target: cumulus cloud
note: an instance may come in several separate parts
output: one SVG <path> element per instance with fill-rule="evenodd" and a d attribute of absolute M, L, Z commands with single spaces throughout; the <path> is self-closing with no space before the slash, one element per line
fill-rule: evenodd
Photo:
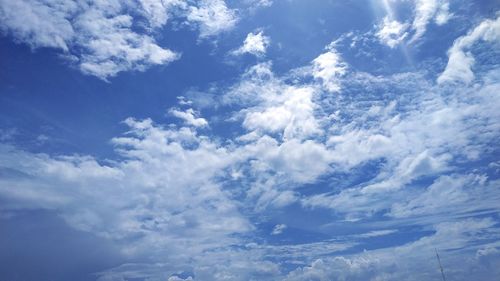
<path fill-rule="evenodd" d="M 320 55 L 312 61 L 312 76 L 316 79 L 320 81 L 322 85 L 327 91 L 334 92 L 338 92 L 340 89 L 340 78 L 345 74 L 347 70 L 347 66 L 343 61 L 341 57 L 333 47 L 328 47 L 328 51 Z"/>
<path fill-rule="evenodd" d="M 301 138 L 303 139 L 309 136 L 320 133 L 318 121 L 315 116 L 316 104 L 312 101 L 315 94 L 315 89 L 309 86 L 297 86 L 287 85 L 273 74 L 270 63 L 261 63 L 248 69 L 244 75 L 242 81 L 235 86 L 232 90 L 225 95 L 224 100 L 228 103 L 238 103 L 246 106 L 239 112 L 238 117 L 243 118 L 242 126 L 248 130 L 271 134 L 275 133 L 280 134 L 286 139 Z"/>
<path fill-rule="evenodd" d="M 203 127 L 208 126 L 208 123 L 204 118 L 196 117 L 194 110 L 190 108 L 185 111 L 181 111 L 176 109 L 173 109 L 169 111 L 172 115 L 181 119 L 185 121 L 186 124 L 191 125 L 195 127 Z"/>
<path fill-rule="evenodd" d="M 378 30 L 376 34 L 380 42 L 392 48 L 401 43 L 408 35 L 407 31 L 408 27 L 408 24 L 399 22 L 395 20 L 391 20 L 389 16 L 388 16 L 383 19 L 383 22 L 379 25 Z"/>
<path fill-rule="evenodd" d="M 191 6 L 187 15 L 187 21 L 197 24 L 200 31 L 200 35 L 202 38 L 209 37 L 228 30 L 232 29 L 236 23 L 238 19 L 235 12 L 227 7 L 226 3 L 222 0 L 200 0 L 197 6 Z"/>
<path fill-rule="evenodd" d="M 202 38 L 215 35 L 220 32 L 231 29 L 237 21 L 235 12 L 227 7 L 223 0 L 201 0 L 190 3 L 178 0 L 161 1 L 155 0 L 127 1 L 123 0 L 111 1 L 97 1 L 90 3 L 86 1 L 52 0 L 27 0 L 15 1 L 1 0 L 0 5 L 0 28 L 14 37 L 16 41 L 27 44 L 34 48 L 47 47 L 60 49 L 65 57 L 77 66 L 82 72 L 105 80 L 116 75 L 120 72 L 133 70 L 142 71 L 152 66 L 167 64 L 180 58 L 180 53 L 161 46 L 155 40 L 154 32 L 165 26 L 169 17 L 175 17 L 197 27 Z M 145 21 L 145 29 L 141 31 L 132 26 Z"/>
<path fill-rule="evenodd" d="M 8 171 L 17 171 L 15 175 L 23 175 L 21 180 L 7 176 L 1 178 L 0 191 L 1 196 L 10 198 L 10 203 L 1 208 L 39 208 L 55 210 L 73 227 L 105 237 L 119 243 L 126 254 L 138 254 L 146 250 L 151 257 L 161 254 L 167 248 L 179 254 L 189 248 L 190 254 L 169 257 L 177 260 L 177 264 L 183 264 L 186 257 L 209 248 L 231 242 L 230 234 L 249 231 L 252 227 L 223 192 L 220 185 L 214 180 L 217 174 L 232 162 L 225 149 L 198 135 L 189 128 L 167 129 L 154 125 L 151 120 L 126 119 L 126 123 L 130 128 L 128 135 L 112 139 L 118 151 L 126 160 L 110 165 L 101 164 L 92 157 L 68 156 L 52 157 L 48 155 L 28 153 L 5 145 L 1 146 L 2 160 L 0 165 Z"/>
<path fill-rule="evenodd" d="M 472 30 L 466 35 L 456 39 L 452 47 L 448 51 L 448 62 L 446 67 L 442 74 L 438 78 L 438 83 L 441 83 L 449 81 L 461 81 L 469 84 L 474 78 L 474 74 L 472 70 L 475 60 L 472 52 L 474 45 L 482 41 L 495 45 L 500 45 L 500 16 L 495 20 L 485 20 Z"/>
<path fill-rule="evenodd" d="M 270 44 L 270 38 L 264 35 L 262 30 L 257 33 L 249 33 L 245 39 L 242 46 L 232 52 L 233 55 L 240 55 L 248 53 L 256 56 L 261 57 L 265 55 L 267 48 Z"/>

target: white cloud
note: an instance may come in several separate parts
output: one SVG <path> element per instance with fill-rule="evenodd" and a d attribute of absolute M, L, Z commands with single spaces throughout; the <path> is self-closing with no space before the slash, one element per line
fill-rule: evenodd
<path fill-rule="evenodd" d="M 494 208 L 495 202 L 499 199 L 497 194 L 491 194 L 491 188 L 499 183 L 496 181 L 487 182 L 487 177 L 483 175 L 469 174 L 467 175 L 462 175 L 442 176 L 437 179 L 422 193 L 404 202 L 397 202 L 392 205 L 391 209 L 390 216 L 398 218 L 421 216 L 425 215 L 451 213 L 468 211 L 473 212 L 477 211 L 477 205 L 481 205 L 481 208 Z"/>
<path fill-rule="evenodd" d="M 281 134 L 284 139 L 291 139 L 296 138 L 303 139 L 320 133 L 318 121 L 315 116 L 316 105 L 313 101 L 315 93 L 315 89 L 308 86 L 293 86 L 285 84 L 272 73 L 270 63 L 261 63 L 252 67 L 243 75 L 243 79 L 228 93 L 224 97 L 225 102 L 230 103 L 235 103 L 246 107 L 237 113 L 237 117 L 243 119 L 242 125 L 246 130 L 270 134 Z"/>
<path fill-rule="evenodd" d="M 287 227 L 287 225 L 283 224 L 276 224 L 271 233 L 273 235 L 278 235 L 283 233 L 283 232 Z"/>
<path fill-rule="evenodd" d="M 318 123 L 314 115 L 315 104 L 312 102 L 313 90 L 309 88 L 303 88 L 285 87 L 273 96 L 268 96 L 263 105 L 251 108 L 245 110 L 245 117 L 242 125 L 247 129 L 270 133 L 282 133 L 284 137 L 288 139 L 296 137 L 305 137 L 319 133 Z"/>
<path fill-rule="evenodd" d="M 268 7 L 272 6 L 273 2 L 273 0 L 245 0 L 245 3 L 249 5 L 254 9 L 262 7 Z"/>
<path fill-rule="evenodd" d="M 270 44 L 270 38 L 264 35 L 262 30 L 257 33 L 249 33 L 245 39 L 243 45 L 237 49 L 232 52 L 233 55 L 241 55 L 246 53 L 254 55 L 258 57 L 264 56 L 266 52 L 267 48 Z"/>
<path fill-rule="evenodd" d="M 464 256 L 476 258 L 478 250 L 497 247 L 498 227 L 488 216 L 498 212 L 498 181 L 490 180 L 465 164 L 483 159 L 499 135 L 500 80 L 495 70 L 481 76 L 479 84 L 472 86 L 436 85 L 420 73 L 401 73 L 386 77 L 352 71 L 347 76 L 345 64 L 331 47 L 303 70 L 317 80 L 304 82 L 295 72 L 280 77 L 272 72 L 270 61 L 250 67 L 220 98 L 224 115 L 243 129 L 226 139 L 212 135 L 200 135 L 194 127 L 208 126 L 192 107 L 186 110 L 172 109 L 170 113 L 185 122 L 187 126 L 155 124 L 152 120 L 126 119 L 129 132 L 112 140 L 118 153 L 116 159 L 102 161 L 89 156 L 55 156 L 31 153 L 6 145 L 0 145 L 0 197 L 9 199 L 0 209 L 44 208 L 54 211 L 75 228 L 91 232 L 114 242 L 133 258 L 146 255 L 153 264 L 129 264 L 100 273 L 100 281 L 136 279 L 164 280 L 181 272 L 190 272 L 195 280 L 273 280 L 337 280 L 401 280 L 416 267 L 415 280 L 426 280 L 436 267 L 429 266 L 427 253 L 437 247 L 449 253 L 449 264 L 454 265 Z M 267 218 L 285 207 L 328 208 L 337 225 L 359 226 L 355 233 L 320 242 L 290 245 L 260 245 L 252 239 L 259 225 L 248 218 Z M 363 247 L 362 239 L 384 235 L 404 235 L 408 224 L 420 230 L 421 236 L 403 245 L 339 256 L 339 252 L 353 247 L 354 252 Z M 307 230 L 320 235 L 326 233 L 326 227 L 312 223 Z M 278 220 L 283 223 L 275 227 L 276 233 L 297 222 Z M 457 275 L 472 272 L 471 268 L 453 267 Z M 181 104 L 197 107 L 184 98 L 179 98 Z M 462 219 L 471 215 L 482 214 L 482 219 Z M 291 272 L 283 264 L 292 264 L 299 267 Z M 383 222 L 372 220 L 376 216 L 384 216 Z M 327 91 L 339 91 L 339 95 L 331 95 Z M 293 226 L 294 231 L 301 231 L 300 227 Z"/>
<path fill-rule="evenodd" d="M 445 266 L 445 271 L 448 278 L 458 280 L 467 280 L 471 279 L 488 280 L 493 272 L 499 272 L 493 266 L 484 268 L 474 257 L 478 247 L 476 243 L 490 244 L 490 248 L 495 246 L 495 242 L 490 242 L 498 238 L 498 228 L 492 219 L 467 219 L 450 222 L 439 223 L 433 227 L 435 233 L 418 239 L 400 246 L 375 250 L 366 250 L 361 253 L 349 256 L 319 257 L 308 264 L 289 273 L 285 280 L 293 281 L 318 280 L 422 280 L 440 277 L 434 249 L 442 251 L 440 256 Z M 465 263 L 459 263 L 465 259 L 471 262 Z M 459 254 L 455 249 L 461 249 Z"/>
<path fill-rule="evenodd" d="M 179 58 L 179 54 L 169 50 L 159 47 L 152 37 L 136 33 L 131 30 L 133 20 L 131 16 L 125 15 L 120 15 L 113 17 L 107 17 L 102 10 L 93 9 L 87 11 L 75 20 L 74 25 L 80 32 L 79 36 L 76 41 L 79 46 L 85 48 L 86 52 L 82 53 L 79 61 L 82 72 L 104 79 L 115 76 L 118 72 L 130 70 L 143 70 L 151 65 L 159 65 L 168 63 Z"/>
<path fill-rule="evenodd" d="M 76 156 L 51 157 L 43 154 L 33 154 L 2 145 L 0 166 L 23 176 L 22 178 L 5 176 L 0 181 L 0 195 L 9 198 L 9 204 L 3 204 L 1 209 L 38 208 L 54 210 L 73 227 L 107 238 L 118 243 L 126 254 L 137 255 L 146 252 L 151 257 L 162 255 L 166 251 L 180 254 L 169 256 L 169 260 L 178 260 L 173 264 L 184 264 L 186 258 L 209 248 L 230 244 L 235 240 L 228 235 L 247 232 L 253 228 L 239 212 L 236 206 L 225 194 L 215 179 L 233 161 L 226 151 L 188 128 L 166 129 L 155 125 L 149 120 L 127 119 L 126 123 L 131 128 L 127 136 L 112 139 L 124 160 L 105 165 L 90 157 Z"/>
<path fill-rule="evenodd" d="M 203 118 L 199 117 L 196 117 L 194 110 L 190 108 L 185 111 L 181 111 L 176 109 L 172 109 L 169 111 L 172 115 L 181 119 L 185 121 L 186 124 L 191 125 L 195 127 L 204 127 L 208 126 L 208 122 Z"/>
<path fill-rule="evenodd" d="M 35 0 L 22 0 L 16 1 L 0 0 L 0 28 L 13 36 L 16 41 L 28 44 L 33 48 L 48 47 L 60 49 L 68 60 L 77 65 L 82 72 L 106 80 L 123 71 L 143 71 L 152 66 L 167 64 L 180 58 L 180 53 L 160 46 L 154 38 L 155 32 L 164 27 L 170 16 L 198 27 L 201 38 L 215 35 L 232 28 L 237 20 L 235 12 L 227 7 L 223 0 L 201 0 L 190 3 L 179 0 L 145 0 L 133 1 L 121 0 L 105 1 Z M 141 31 L 133 27 L 138 23 L 144 25 L 145 20 L 145 30 Z"/>
<path fill-rule="evenodd" d="M 476 139 L 479 131 L 484 132 L 484 137 L 489 138 L 498 126 L 494 124 L 498 116 L 493 107 L 500 102 L 498 94 L 493 93 L 499 89 L 498 82 L 488 82 L 489 85 L 478 89 L 449 89 L 454 95 L 441 95 L 442 87 L 428 84 L 421 78 L 406 75 L 393 77 L 394 81 L 362 75 L 359 80 L 367 91 L 360 99 L 366 99 L 369 91 L 376 93 L 380 90 L 376 84 L 385 85 L 393 83 L 400 85 L 412 97 L 397 96 L 398 103 L 386 102 L 385 106 L 367 106 L 349 99 L 349 104 L 340 104 L 333 108 L 339 108 L 342 116 L 347 116 L 344 124 L 342 117 L 334 120 L 326 143 L 330 156 L 330 164 L 336 170 L 351 173 L 364 164 L 376 163 L 381 160 L 383 167 L 373 179 L 358 186 L 342 189 L 339 193 L 315 195 L 301 199 L 304 206 L 331 208 L 346 215 L 349 220 L 359 219 L 390 207 L 387 203 L 397 200 L 397 196 L 405 196 L 405 188 L 421 177 L 431 177 L 454 169 L 451 164 L 458 159 L 476 160 L 483 153 L 487 153 L 488 147 L 483 140 Z M 346 83 L 346 90 L 350 87 L 357 88 L 358 79 L 353 75 L 350 82 Z M 404 101 L 412 100 L 411 106 Z M 470 131 L 471 126 L 475 128 L 475 132 Z M 365 85 L 373 83 L 371 87 Z"/>
<path fill-rule="evenodd" d="M 149 23 L 151 29 L 153 29 L 161 27 L 165 25 L 170 17 L 173 16 L 172 10 L 177 9 L 186 9 L 188 6 L 188 2 L 184 0 L 138 0 L 139 4 L 138 11 L 144 15 Z"/>
<path fill-rule="evenodd" d="M 254 174 L 264 174 L 269 171 L 273 171 L 293 182 L 304 183 L 312 182 L 320 175 L 327 171 L 331 156 L 323 144 L 310 140 L 302 141 L 295 139 L 285 141 L 280 144 L 278 141 L 268 136 L 263 136 L 254 143 L 246 146 L 245 150 L 257 159 L 251 163 Z"/>
<path fill-rule="evenodd" d="M 388 16 L 383 19 L 383 22 L 379 25 L 378 30 L 376 34 L 380 42 L 392 48 L 401 43 L 408 35 L 407 31 L 408 27 L 408 24 L 399 22 L 395 20 L 391 20 L 389 16 Z"/>
<path fill-rule="evenodd" d="M 172 276 L 168 278 L 167 281 L 191 281 L 193 280 L 191 276 L 190 276 L 187 278 L 186 279 L 178 277 L 179 276 Z"/>
<path fill-rule="evenodd" d="M 45 2 L 47 1 L 16 1 L 2 0 L 0 3 L 0 16 L 1 28 L 5 31 L 11 31 L 14 37 L 19 41 L 26 42 L 33 48 L 38 46 L 59 48 L 65 51 L 69 49 L 67 42 L 73 39 L 75 32 L 70 21 L 67 18 L 76 14 L 79 9 L 79 4 L 65 0 Z"/>
<path fill-rule="evenodd" d="M 449 12 L 449 0 L 415 0 L 415 9 L 414 11 L 415 15 L 414 19 L 412 23 L 412 28 L 415 32 L 410 42 L 414 42 L 421 38 L 427 30 L 427 26 L 433 18 L 438 25 L 445 24 L 451 18 L 451 14 Z"/>
<path fill-rule="evenodd" d="M 376 230 L 361 234 L 355 235 L 355 237 L 363 238 L 367 238 L 378 237 L 393 234 L 397 232 L 397 230 L 389 229 L 387 230 Z"/>
<path fill-rule="evenodd" d="M 474 45 L 480 41 L 484 41 L 496 45 L 500 45 L 500 16 L 495 20 L 485 20 L 472 30 L 466 35 L 456 39 L 452 47 L 448 51 L 449 60 L 446 67 L 442 74 L 438 78 L 438 83 L 441 83 L 449 81 L 461 81 L 469 84 L 474 78 L 474 74 L 472 70 L 472 67 L 475 61 L 474 57 L 471 51 Z"/>
<path fill-rule="evenodd" d="M 232 29 L 238 20 L 235 11 L 228 8 L 223 0 L 200 0 L 197 6 L 191 6 L 187 15 L 188 22 L 196 23 L 199 27 L 201 37 L 209 37 L 228 30 Z"/>
<path fill-rule="evenodd" d="M 347 66 L 342 60 L 340 56 L 333 47 L 330 47 L 328 51 L 320 55 L 312 61 L 312 76 L 316 79 L 320 80 L 325 90 L 332 92 L 338 92 L 340 89 L 340 79 L 346 72 Z"/>
<path fill-rule="evenodd" d="M 130 70 L 143 70 L 152 65 L 165 64 L 177 59 L 179 55 L 172 51 L 159 46 L 151 36 L 132 31 L 133 16 L 126 14 L 120 12 L 126 5 L 118 1 L 88 3 L 81 1 L 53 0 L 31 0 L 13 1 L 1 0 L 0 5 L 1 28 L 8 31 L 19 41 L 28 44 L 34 48 L 43 47 L 50 47 L 62 49 L 65 55 L 77 63 L 82 72 L 104 79 L 115 76 L 118 72 Z"/>

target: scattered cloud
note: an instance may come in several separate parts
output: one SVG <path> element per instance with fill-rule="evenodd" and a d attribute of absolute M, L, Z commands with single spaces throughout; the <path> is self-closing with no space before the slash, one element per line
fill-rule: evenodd
<path fill-rule="evenodd" d="M 0 130 L 0 215 L 18 210 L 50 210 L 75 229 L 92 233 L 117 245 L 130 260 L 144 263 L 128 263 L 97 273 L 98 281 L 141 280 L 430 280 L 437 274 L 434 248 L 439 250 L 449 278 L 455 280 L 485 280 L 498 272 L 500 258 L 498 170 L 496 141 L 500 133 L 500 80 L 497 67 L 472 69 L 476 43 L 497 44 L 500 40 L 500 20 L 483 20 L 466 35 L 458 38 L 450 49 L 447 67 L 437 80 L 432 73 L 416 70 L 383 75 L 364 72 L 347 63 L 349 56 L 339 53 L 336 42 L 330 43 L 314 60 L 287 72 L 274 70 L 272 61 L 260 62 L 247 68 L 229 84 L 203 91 L 191 90 L 178 97 L 178 106 L 168 110 L 174 123 L 162 124 L 149 119 L 126 118 L 127 132 L 112 139 L 116 154 L 107 160 L 94 156 L 33 152 L 8 143 L 17 137 L 15 130 Z M 27 0 L 14 2 L 0 1 L 1 27 L 18 40 L 34 46 L 57 48 L 77 61 L 82 71 L 105 79 L 125 70 L 139 70 L 176 59 L 179 54 L 159 46 L 154 39 L 155 32 L 177 16 L 200 30 L 201 39 L 232 29 L 238 20 L 237 12 L 219 0 L 191 1 L 115 1 L 104 3 L 71 2 L 60 0 Z M 401 22 L 387 16 L 371 38 L 394 48 L 414 32 L 411 41 L 422 37 L 430 21 L 443 25 L 450 16 L 448 1 L 418 0 L 413 23 Z M 263 57 L 271 40 L 261 31 L 248 34 L 244 44 L 233 53 Z M 145 31 L 136 28 L 138 14 L 147 17 Z M 27 15 L 26 23 L 20 23 L 16 9 Z M 387 239 L 389 245 L 367 244 L 379 239 Z M 35 24 L 48 14 L 55 15 L 43 24 Z M 133 12 L 128 9 L 131 2 L 140 9 Z M 466 84 L 442 82 L 461 80 Z M 258 1 L 263 7 L 272 1 Z M 270 230 L 269 222 L 279 222 Z M 41 142 L 48 136 L 38 135 Z"/>
<path fill-rule="evenodd" d="M 460 81 L 466 83 L 470 83 L 474 78 L 474 74 L 472 70 L 475 60 L 473 54 L 471 53 L 473 46 L 481 41 L 487 42 L 494 45 L 500 45 L 500 16 L 495 20 L 491 20 L 489 19 L 485 20 L 467 34 L 455 40 L 454 44 L 448 51 L 448 62 L 446 67 L 442 74 L 438 78 L 438 83 L 441 83 L 449 81 Z"/>
<path fill-rule="evenodd" d="M 451 15 L 449 12 L 449 0 L 416 0 L 414 13 L 415 13 L 414 19 L 412 23 L 412 28 L 415 32 L 411 38 L 410 42 L 415 42 L 423 36 L 427 29 L 427 25 L 434 19 L 436 24 L 441 25 L 446 24 L 451 17 Z"/>
<path fill-rule="evenodd" d="M 249 33 L 245 39 L 242 46 L 232 52 L 233 55 L 240 55 L 248 53 L 256 56 L 261 57 L 265 55 L 267 49 L 270 44 L 270 38 L 264 35 L 262 30 L 257 33 Z"/>
<path fill-rule="evenodd" d="M 273 0 L 245 0 L 245 4 L 246 3 L 252 7 L 254 9 L 260 8 L 263 7 L 269 7 L 273 5 Z"/>
<path fill-rule="evenodd" d="M 283 232 L 287 227 L 287 225 L 283 224 L 277 224 L 273 229 L 271 233 L 273 235 L 278 235 L 283 233 Z"/>
<path fill-rule="evenodd" d="M 15 1 L 1 0 L 0 5 L 0 29 L 14 37 L 16 41 L 30 45 L 34 49 L 44 47 L 56 48 L 62 51 L 62 55 L 79 68 L 84 73 L 105 80 L 124 71 L 143 71 L 151 66 L 167 64 L 180 58 L 180 52 L 160 46 L 155 39 L 156 31 L 164 27 L 171 16 L 198 27 L 202 39 L 231 29 L 237 21 L 236 13 L 227 7 L 223 0 L 203 0 L 191 2 L 176 0 L 163 1 L 157 0 L 125 1 L 127 0 L 89 2 L 85 1 L 53 0 L 27 0 Z M 139 24 L 145 26 L 143 30 L 134 27 Z"/>
<path fill-rule="evenodd" d="M 407 31 L 408 27 L 408 24 L 399 22 L 395 20 L 391 20 L 388 16 L 383 19 L 383 22 L 379 26 L 376 35 L 380 41 L 382 43 L 392 48 L 393 48 L 402 42 L 408 35 Z"/>
<path fill-rule="evenodd" d="M 322 85 L 327 91 L 334 92 L 338 92 L 340 89 L 340 78 L 346 73 L 347 69 L 347 65 L 343 61 L 341 57 L 333 47 L 334 46 L 329 46 L 326 52 L 320 55 L 312 61 L 312 75 L 315 79 L 320 80 Z"/>
<path fill-rule="evenodd" d="M 203 38 L 213 36 L 221 32 L 227 31 L 233 28 L 238 19 L 235 11 L 229 9 L 223 0 L 200 0 L 197 6 L 191 6 L 187 15 L 187 21 L 197 24 L 200 31 L 200 36 Z"/>
<path fill-rule="evenodd" d="M 208 122 L 203 118 L 196 117 L 194 110 L 190 108 L 185 111 L 181 111 L 176 109 L 172 109 L 169 111 L 172 115 L 185 121 L 186 124 L 191 125 L 195 127 L 204 127 L 208 126 Z"/>
<path fill-rule="evenodd" d="M 289 273 L 285 280 L 396 280 L 404 279 L 409 280 L 420 280 L 434 278 L 438 279 L 440 275 L 435 254 L 435 248 L 440 250 L 447 278 L 457 280 L 482 279 L 486 280 L 491 277 L 491 273 L 499 271 L 491 267 L 481 267 L 477 261 L 472 261 L 478 248 L 473 241 L 483 241 L 488 245 L 490 238 L 498 239 L 497 228 L 491 219 L 467 219 L 454 222 L 446 222 L 438 224 L 433 228 L 434 234 L 430 235 L 400 246 L 365 252 L 363 254 L 348 256 L 324 257 L 316 259 L 306 266 L 301 267 Z M 471 263 L 461 264 L 460 268 L 452 266 L 466 259 Z M 489 247 L 497 247 L 496 243 L 492 242 Z M 454 249 L 462 249 L 461 254 L 457 253 Z"/>

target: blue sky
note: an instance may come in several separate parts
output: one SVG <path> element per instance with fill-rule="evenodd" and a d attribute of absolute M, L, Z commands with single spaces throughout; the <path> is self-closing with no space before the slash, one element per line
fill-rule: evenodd
<path fill-rule="evenodd" d="M 447 280 L 495 280 L 500 274 L 500 49 L 500 5 L 498 1 L 400 0 L 318 1 L 292 0 L 0 0 L 0 265 L 0 280 L 162 281 L 201 280 L 442 280 L 435 254 L 438 250 Z"/>

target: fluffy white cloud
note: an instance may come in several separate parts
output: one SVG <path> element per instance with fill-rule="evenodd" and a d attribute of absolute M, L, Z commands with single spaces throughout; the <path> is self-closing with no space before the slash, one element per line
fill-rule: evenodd
<path fill-rule="evenodd" d="M 64 0 L 22 0 L 18 1 L 0 0 L 0 29 L 9 33 L 19 42 L 29 44 L 32 48 L 47 47 L 61 49 L 65 57 L 78 66 L 83 73 L 96 76 L 104 80 L 117 75 L 119 72 L 132 70 L 143 71 L 151 66 L 167 64 L 180 58 L 180 53 L 160 46 L 154 38 L 155 31 L 165 26 L 169 17 L 174 17 L 198 27 L 201 37 L 212 36 L 232 28 L 237 20 L 235 12 L 227 7 L 223 0 L 204 0 L 189 2 L 178 0 L 142 0 L 134 1 L 120 0 L 91 2 L 80 0 L 76 1 Z M 133 27 L 138 22 L 146 28 L 142 30 Z"/>
<path fill-rule="evenodd" d="M 336 119 L 326 144 L 330 155 L 330 164 L 337 170 L 351 172 L 361 165 L 380 161 L 384 163 L 383 168 L 371 181 L 332 194 L 328 193 L 315 195 L 302 199 L 304 206 L 331 208 L 346 215 L 351 220 L 359 219 L 390 207 L 390 203 L 399 196 L 405 196 L 405 188 L 421 177 L 430 177 L 453 169 L 451 164 L 458 159 L 475 160 L 488 150 L 487 140 L 498 127 L 495 123 L 500 117 L 494 109 L 500 101 L 496 91 L 500 88 L 497 80 L 487 82 L 488 86 L 477 89 L 449 89 L 454 95 L 441 94 L 444 88 L 434 85 L 427 85 L 421 78 L 406 76 L 394 77 L 392 82 L 386 79 L 372 78 L 362 75 L 359 79 L 362 84 L 375 83 L 365 89 L 376 91 L 378 83 L 387 84 L 394 83 L 406 88 L 413 88 L 408 97 L 398 96 L 399 103 L 390 102 L 385 106 L 356 104 L 362 107 L 355 110 L 351 99 L 350 105 L 338 106 L 344 112 L 344 116 L 358 116 L 357 118 L 347 117 L 344 124 L 341 118 Z M 346 86 L 356 88 L 357 78 L 353 78 Z M 479 132 L 483 132 L 486 139 L 481 140 L 477 138 Z M 407 107 L 406 100 L 412 100 L 411 106 Z M 473 126 L 477 131 L 469 131 Z"/>
<path fill-rule="evenodd" d="M 376 34 L 380 42 L 392 48 L 401 43 L 408 35 L 407 31 L 408 27 L 408 24 L 399 22 L 395 20 L 391 20 L 389 16 L 388 16 L 383 19 L 383 22 L 379 25 L 378 30 Z"/>
<path fill-rule="evenodd" d="M 184 0 L 137 0 L 139 3 L 138 12 L 144 15 L 149 24 L 152 29 L 161 27 L 166 24 L 169 17 L 174 16 L 172 11 L 176 9 L 186 9 L 188 6 L 188 2 Z"/>
<path fill-rule="evenodd" d="M 165 64 L 177 59 L 179 55 L 172 51 L 158 46 L 153 37 L 147 34 L 139 34 L 131 29 L 134 20 L 131 15 L 122 13 L 127 4 L 117 1 L 88 3 L 84 1 L 50 0 L 33 0 L 11 1 L 0 1 L 0 15 L 1 27 L 12 34 L 19 41 L 28 44 L 34 48 L 41 47 L 50 47 L 62 49 L 65 55 L 78 64 L 82 72 L 104 79 L 114 76 L 119 72 L 129 70 L 143 70 L 152 65 Z"/>
<path fill-rule="evenodd" d="M 474 57 L 471 51 L 476 43 L 483 41 L 487 42 L 496 46 L 500 45 L 500 16 L 495 20 L 485 20 L 467 34 L 467 35 L 457 38 L 448 52 L 449 59 L 446 67 L 442 74 L 438 78 L 438 83 L 442 83 L 448 81 L 462 81 L 469 84 L 474 78 L 474 74 L 472 70 L 472 67 L 475 61 Z"/>
<path fill-rule="evenodd" d="M 194 110 L 190 108 L 185 111 L 181 111 L 176 109 L 173 109 L 169 111 L 172 115 L 181 119 L 185 121 L 186 124 L 191 125 L 195 127 L 203 127 L 208 126 L 208 122 L 203 118 L 199 117 L 196 117 Z"/>
<path fill-rule="evenodd" d="M 325 90 L 332 92 L 338 92 L 340 89 L 340 78 L 346 73 L 347 67 L 345 63 L 342 60 L 340 56 L 333 47 L 328 47 L 328 51 L 320 55 L 312 61 L 312 76 L 316 79 L 320 80 Z"/>
<path fill-rule="evenodd" d="M 60 48 L 68 52 L 69 47 L 67 42 L 72 40 L 75 35 L 75 32 L 71 23 L 68 18 L 75 15 L 79 11 L 79 6 L 76 2 L 62 0 L 58 1 L 16 1 L 2 0 L 0 3 L 0 16 L 1 28 L 5 31 L 11 31 L 14 37 L 21 42 L 26 42 L 33 48 L 38 46 Z"/>
<path fill-rule="evenodd" d="M 187 258 L 206 249 L 230 244 L 234 239 L 229 236 L 235 233 L 243 233 L 252 229 L 251 225 L 239 212 L 236 205 L 229 199 L 215 179 L 233 161 L 227 150 L 186 128 L 166 129 L 155 125 L 149 120 L 126 119 L 130 129 L 127 136 L 116 138 L 113 141 L 124 160 L 107 165 L 101 164 L 91 157 L 75 156 L 52 157 L 47 155 L 24 152 L 5 145 L 1 147 L 2 158 L 0 165 L 9 171 L 14 171 L 23 178 L 4 176 L 0 181 L 0 195 L 11 199 L 1 208 L 41 208 L 55 210 L 72 226 L 107 238 L 118 243 L 126 254 L 135 255 L 146 252 L 152 257 L 159 255 L 163 256 L 164 251 L 178 253 L 167 258 L 177 260 L 176 264 L 184 264 Z"/>
<path fill-rule="evenodd" d="M 267 48 L 270 44 L 270 38 L 264 35 L 262 30 L 257 33 L 249 33 L 245 39 L 243 45 L 237 49 L 232 52 L 233 55 L 241 55 L 246 53 L 254 55 L 258 57 L 265 55 Z"/>
<path fill-rule="evenodd" d="M 298 86 L 288 85 L 278 78 L 271 72 L 271 63 L 262 63 L 248 69 L 244 75 L 242 81 L 228 93 L 224 97 L 225 103 L 236 103 L 245 106 L 236 116 L 243 119 L 242 126 L 248 130 L 271 134 L 280 134 L 285 139 L 289 139 L 298 138 L 303 139 L 316 134 L 320 134 L 319 124 L 315 115 L 315 111 L 317 106 L 313 101 L 315 93 L 315 88 L 308 86 Z"/>
<path fill-rule="evenodd" d="M 187 20 L 198 25 L 200 31 L 200 35 L 202 38 L 212 36 L 224 31 L 232 29 L 238 20 L 235 11 L 229 9 L 223 0 L 200 0 L 197 6 L 191 6 L 187 15 Z"/>

